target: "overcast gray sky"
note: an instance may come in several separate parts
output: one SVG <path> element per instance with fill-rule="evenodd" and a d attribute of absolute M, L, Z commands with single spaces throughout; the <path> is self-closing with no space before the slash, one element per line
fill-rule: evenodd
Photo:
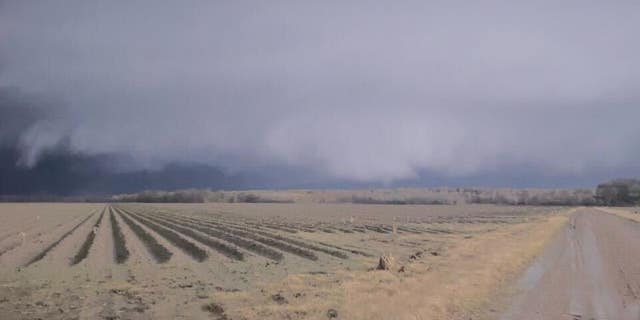
<path fill-rule="evenodd" d="M 588 176 L 591 172 L 607 170 L 640 176 L 640 1 L 178 1 L 0 0 L 0 87 L 13 87 L 46 100 L 47 115 L 25 128 L 19 133 L 24 165 L 36 164 L 40 152 L 66 138 L 73 150 L 89 154 L 114 153 L 129 155 L 140 166 L 156 166 L 175 161 L 202 162 L 231 168 L 269 165 L 306 167 L 336 178 L 358 181 L 391 181 L 414 178 L 421 169 L 457 177 L 524 165 L 558 175 Z"/>

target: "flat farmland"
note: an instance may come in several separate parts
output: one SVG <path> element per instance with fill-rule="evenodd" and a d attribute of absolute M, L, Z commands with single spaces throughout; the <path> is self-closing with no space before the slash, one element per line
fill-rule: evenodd
<path fill-rule="evenodd" d="M 505 306 L 507 285 L 523 270 L 567 220 L 570 209 L 551 207 L 525 207 L 482 205 L 452 205 L 268 204 L 213 203 L 201 204 L 152 204 L 114 203 L 110 204 L 0 204 L 0 315 L 2 319 L 391 319 L 493 319 Z M 377 270 L 380 256 L 390 257 L 387 270 Z"/>

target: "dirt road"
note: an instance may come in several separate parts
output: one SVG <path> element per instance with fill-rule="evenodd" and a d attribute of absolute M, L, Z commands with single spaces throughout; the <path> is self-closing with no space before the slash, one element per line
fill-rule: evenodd
<path fill-rule="evenodd" d="M 621 218 L 595 209 L 580 209 L 572 216 L 569 224 L 526 272 L 519 284 L 522 290 L 521 294 L 515 297 L 513 303 L 501 320 L 574 319 L 620 320 L 631 319 L 640 319 L 640 223 Z"/>

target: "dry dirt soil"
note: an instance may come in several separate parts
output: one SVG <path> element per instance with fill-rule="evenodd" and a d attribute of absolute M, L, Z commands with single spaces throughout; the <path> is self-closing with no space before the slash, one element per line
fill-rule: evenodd
<path fill-rule="evenodd" d="M 611 278 L 581 279 L 585 286 L 573 288 L 582 295 L 574 316 L 586 316 L 630 305 L 637 289 L 635 283 L 624 280 L 638 275 L 631 260 L 624 257 L 624 250 L 633 250 L 635 223 L 601 211 L 546 207 L 517 207 L 484 205 L 416 206 L 331 204 L 0 204 L 0 319 L 498 319 L 512 315 L 517 319 L 537 319 L 536 297 L 544 290 L 561 293 L 564 284 L 551 280 L 550 288 L 545 287 L 545 277 L 527 277 L 534 265 L 553 248 L 589 241 L 585 254 L 596 251 L 601 264 L 594 269 L 587 263 L 577 269 L 586 277 L 596 277 L 601 272 L 610 273 Z M 602 299 L 601 293 L 587 294 L 603 282 L 611 301 L 600 301 L 597 309 L 588 309 L 590 301 Z M 376 270 L 381 255 L 391 256 L 389 270 Z M 548 310 L 562 309 L 563 300 L 557 299 Z M 623 231 L 602 241 L 614 229 Z M 623 284 L 630 284 L 630 290 L 618 292 Z"/>
<path fill-rule="evenodd" d="M 569 223 L 527 270 L 518 284 L 521 290 L 520 295 L 514 299 L 510 308 L 501 319 L 505 320 L 528 319 L 614 319 L 625 320 L 640 319 L 640 225 L 637 221 L 640 215 L 631 210 L 591 209 L 580 209 L 570 217 Z"/>

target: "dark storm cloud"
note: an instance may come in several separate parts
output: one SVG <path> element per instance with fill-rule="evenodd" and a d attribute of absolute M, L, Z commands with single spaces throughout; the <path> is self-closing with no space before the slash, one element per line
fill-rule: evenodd
<path fill-rule="evenodd" d="M 40 97 L 55 97 L 56 104 L 44 105 L 49 117 L 23 125 L 19 138 L 23 162 L 34 166 L 39 154 L 63 140 L 69 149 L 89 155 L 125 153 L 145 168 L 177 161 L 198 161 L 237 169 L 249 166 L 286 166 L 315 169 L 329 176 L 356 181 L 391 181 L 423 177 L 425 171 L 458 179 L 506 173 L 500 168 L 520 166 L 532 176 L 542 172 L 569 179 L 581 179 L 595 172 L 614 172 L 627 175 L 640 175 L 636 160 L 640 155 L 640 96 L 640 45 L 636 39 L 640 24 L 640 7 L 635 2 L 613 1 L 462 2 L 442 1 L 332 1 L 318 2 L 278 1 L 65 1 L 65 5 L 50 1 L 3 1 L 0 5 L 0 87 L 15 87 Z"/>
<path fill-rule="evenodd" d="M 43 151 L 60 147 L 65 142 L 64 136 L 70 131 L 65 123 L 65 109 L 59 105 L 55 98 L 49 96 L 43 97 L 27 94 L 14 87 L 0 87 L 0 148 L 16 150 L 17 154 L 17 164 L 25 166 L 32 166 Z"/>

